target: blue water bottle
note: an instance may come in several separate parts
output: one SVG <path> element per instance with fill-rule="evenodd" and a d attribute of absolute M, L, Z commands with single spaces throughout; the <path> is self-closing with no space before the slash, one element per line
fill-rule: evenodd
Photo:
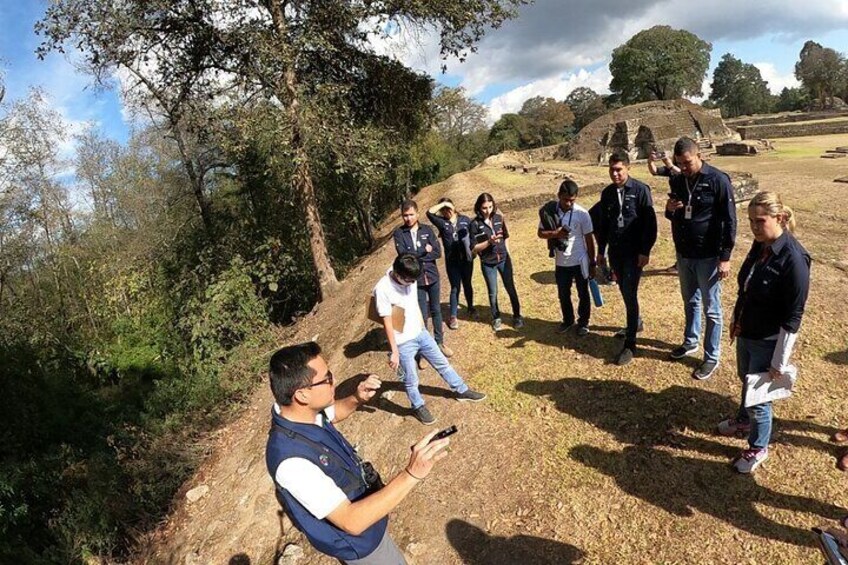
<path fill-rule="evenodd" d="M 600 288 L 596 280 L 593 278 L 588 280 L 589 286 L 595 307 L 602 307 L 604 303 Z"/>

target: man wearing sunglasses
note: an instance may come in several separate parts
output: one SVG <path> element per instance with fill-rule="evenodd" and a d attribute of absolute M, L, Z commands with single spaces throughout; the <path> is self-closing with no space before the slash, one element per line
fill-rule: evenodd
<path fill-rule="evenodd" d="M 335 400 L 336 382 L 316 342 L 283 347 L 273 355 L 270 362 L 270 383 L 275 402 L 272 414 L 272 426 L 266 448 L 266 464 L 274 481 L 277 497 L 292 522 L 307 538 L 316 549 L 345 563 L 359 565 L 397 565 L 406 563 L 403 555 L 387 533 L 388 514 L 429 474 L 435 463 L 445 457 L 449 438 L 429 442 L 437 432 L 429 433 L 413 446 L 407 466 L 385 486 L 370 464 L 362 461 L 353 447 L 334 426 L 372 398 L 382 384 L 374 374 L 359 383 L 353 395 Z"/>
<path fill-rule="evenodd" d="M 487 396 L 470 389 L 450 364 L 437 342 L 427 331 L 418 305 L 416 285 L 420 275 L 421 267 L 418 258 L 412 254 L 401 254 L 395 260 L 392 268 L 376 285 L 373 292 L 378 316 L 381 318 L 391 351 L 389 361 L 390 367 L 394 370 L 400 369 L 399 374 L 404 383 L 414 415 L 424 425 L 433 425 L 436 421 L 426 406 L 418 388 L 419 380 L 416 359 L 419 355 L 428 361 L 456 394 L 455 398 L 460 401 L 480 402 Z"/>

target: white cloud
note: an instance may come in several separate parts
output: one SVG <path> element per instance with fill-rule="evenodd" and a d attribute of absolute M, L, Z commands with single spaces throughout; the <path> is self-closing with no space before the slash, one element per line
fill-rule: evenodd
<path fill-rule="evenodd" d="M 773 63 L 761 62 L 753 63 L 760 71 L 762 78 L 768 82 L 768 87 L 772 94 L 779 94 L 784 87 L 790 88 L 800 86 L 800 82 L 795 78 L 793 71 L 784 74 L 780 74 Z"/>
<path fill-rule="evenodd" d="M 503 114 L 517 112 L 527 99 L 537 96 L 551 97 L 557 100 L 563 100 L 576 88 L 583 86 L 588 87 L 599 93 L 609 93 L 608 87 L 610 80 L 610 74 L 607 66 L 603 66 L 592 72 L 582 69 L 577 72 L 538 80 L 516 88 L 492 99 L 488 106 L 489 110 L 489 122 L 494 123 Z"/>

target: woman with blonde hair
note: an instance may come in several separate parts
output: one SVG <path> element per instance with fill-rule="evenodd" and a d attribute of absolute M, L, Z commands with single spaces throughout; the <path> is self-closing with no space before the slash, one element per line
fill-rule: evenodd
<path fill-rule="evenodd" d="M 755 240 L 738 273 L 739 289 L 731 326 L 731 340 L 736 339 L 737 370 L 742 383 L 742 400 L 737 415 L 718 424 L 718 433 L 728 436 L 747 434 L 749 445 L 734 462 L 735 469 L 741 473 L 751 473 L 767 458 L 773 418 L 771 402 L 745 407 L 747 383 L 746 375 L 767 372 L 775 379 L 787 371 L 803 315 L 809 288 L 811 258 L 809 254 L 792 234 L 795 226 L 794 212 L 783 203 L 776 192 L 764 191 L 756 194 L 748 206 L 748 219 Z"/>

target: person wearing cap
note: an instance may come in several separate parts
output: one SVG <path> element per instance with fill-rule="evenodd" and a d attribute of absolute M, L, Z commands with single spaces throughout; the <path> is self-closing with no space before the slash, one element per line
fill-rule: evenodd
<path fill-rule="evenodd" d="M 737 224 L 733 189 L 728 175 L 702 161 L 697 143 L 689 137 L 682 137 L 674 144 L 674 159 L 681 170 L 681 174 L 670 177 L 670 195 L 666 204 L 665 217 L 671 221 L 672 233 L 677 257 L 678 273 L 685 314 L 684 342 L 670 353 L 671 359 L 681 359 L 698 351 L 701 331 L 702 309 L 706 318 L 704 333 L 704 359 L 691 375 L 698 380 L 710 379 L 719 364 L 723 314 L 721 300 L 721 281 L 729 276 L 731 255 L 735 242 Z"/>
<path fill-rule="evenodd" d="M 474 258 L 470 250 L 469 234 L 470 218 L 457 212 L 452 201 L 447 198 L 441 198 L 438 203 L 431 207 L 426 213 L 427 217 L 439 232 L 443 244 L 446 270 L 450 285 L 449 312 L 448 328 L 454 330 L 458 328 L 458 310 L 460 287 L 464 291 L 469 317 L 473 317 L 475 313 L 473 297 L 472 279 Z"/>
<path fill-rule="evenodd" d="M 557 228 L 549 230 L 541 221 L 537 231 L 538 237 L 547 240 L 556 240 L 558 244 L 554 247 L 555 259 L 555 277 L 562 316 L 562 321 L 557 332 L 565 334 L 575 323 L 575 315 L 571 299 L 571 287 L 573 282 L 577 286 L 578 302 L 577 335 L 582 337 L 589 333 L 588 326 L 591 310 L 591 303 L 588 280 L 594 278 L 596 263 L 592 220 L 587 210 L 575 202 L 579 189 L 574 181 L 567 179 L 561 183 L 555 208 L 552 212 Z"/>
<path fill-rule="evenodd" d="M 432 317 L 434 338 L 445 357 L 453 356 L 452 350 L 444 344 L 444 335 L 440 299 L 440 278 L 436 260 L 441 256 L 442 250 L 433 228 L 419 223 L 418 204 L 413 200 L 405 200 L 400 207 L 403 224 L 394 231 L 393 238 L 397 255 L 411 254 L 417 257 L 421 266 L 417 287 L 418 301 L 425 324 Z"/>
<path fill-rule="evenodd" d="M 614 362 L 620 366 L 629 364 L 636 353 L 636 334 L 643 329 L 638 300 L 638 289 L 643 269 L 649 262 L 650 253 L 657 239 L 657 224 L 650 189 L 647 185 L 629 176 L 630 158 L 625 150 L 616 150 L 609 158 L 609 174 L 612 181 L 601 193 L 599 221 L 594 230 L 598 244 L 597 264 L 604 264 L 606 260 L 605 254 L 608 248 L 610 265 L 615 275 L 626 308 L 626 328 L 615 335 L 624 338 L 623 346 Z"/>

